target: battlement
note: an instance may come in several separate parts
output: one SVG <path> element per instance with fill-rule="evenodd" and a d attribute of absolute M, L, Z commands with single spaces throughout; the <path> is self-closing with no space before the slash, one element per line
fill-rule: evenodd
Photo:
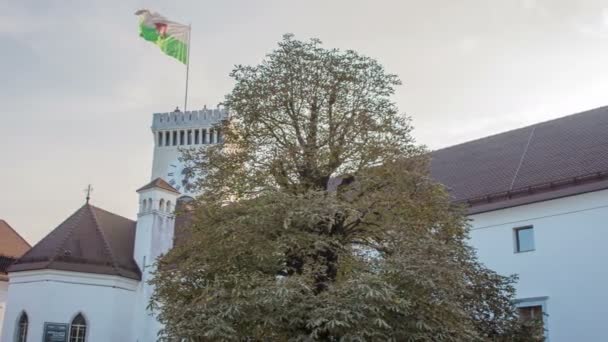
<path fill-rule="evenodd" d="M 222 108 L 208 109 L 205 107 L 200 110 L 181 112 L 157 113 L 153 114 L 152 131 L 181 128 L 196 127 L 210 127 L 222 120 L 228 118 L 228 111 Z"/>

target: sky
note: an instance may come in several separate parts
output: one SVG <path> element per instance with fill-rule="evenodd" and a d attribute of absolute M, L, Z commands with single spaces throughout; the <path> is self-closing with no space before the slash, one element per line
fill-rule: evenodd
<path fill-rule="evenodd" d="M 170 111 L 183 102 L 185 67 L 138 37 L 136 9 L 147 8 L 173 20 L 192 25 L 189 109 L 216 106 L 234 85 L 228 74 L 236 64 L 257 65 L 287 32 L 301 39 L 320 38 L 328 48 L 352 49 L 376 59 L 403 81 L 394 98 L 402 112 L 412 117 L 417 141 L 432 150 L 608 104 L 608 5 L 605 1 L 565 0 L 393 0 L 304 0 L 198 0 L 186 1 L 128 0 L 62 1 L 0 0 L 0 215 L 31 243 L 36 243 L 84 203 L 86 185 L 93 184 L 92 204 L 135 220 L 137 207 L 136 189 L 150 180 L 153 140 L 150 129 L 152 113 Z"/>

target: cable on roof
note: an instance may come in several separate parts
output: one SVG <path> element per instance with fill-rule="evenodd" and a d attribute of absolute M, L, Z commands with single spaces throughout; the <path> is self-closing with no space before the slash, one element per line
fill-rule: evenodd
<path fill-rule="evenodd" d="M 526 145 L 523 152 L 519 162 L 519 164 L 517 168 L 508 191 L 512 190 L 519 172 L 523 163 L 524 160 L 530 144 L 534 134 L 536 127 L 535 125 L 532 129 Z"/>

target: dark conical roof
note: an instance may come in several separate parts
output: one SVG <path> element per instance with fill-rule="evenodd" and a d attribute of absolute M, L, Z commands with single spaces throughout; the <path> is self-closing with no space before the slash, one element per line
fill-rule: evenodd
<path fill-rule="evenodd" d="M 137 192 L 139 192 L 145 190 L 154 188 L 158 188 L 179 194 L 181 193 L 163 179 L 159 177 L 142 187 L 137 190 Z"/>
<path fill-rule="evenodd" d="M 139 280 L 141 278 L 139 269 L 133 258 L 136 222 L 88 204 L 87 203 L 68 218 L 37 244 L 8 269 L 9 272 L 15 272 L 31 270 L 48 269 L 101 274 L 116 275 Z"/>

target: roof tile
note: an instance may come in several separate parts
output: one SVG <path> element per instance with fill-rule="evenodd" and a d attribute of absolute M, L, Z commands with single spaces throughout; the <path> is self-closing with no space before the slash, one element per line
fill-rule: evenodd
<path fill-rule="evenodd" d="M 455 201 L 465 201 L 486 196 L 528 188 L 543 184 L 592 175 L 605 173 L 608 169 L 608 107 L 603 107 L 502 133 L 435 151 L 431 155 L 431 175 L 447 187 Z"/>
<path fill-rule="evenodd" d="M 140 279 L 140 271 L 133 258 L 136 222 L 88 204 L 85 204 L 44 238 L 8 269 L 12 272 L 41 269 L 56 269 L 69 271 L 117 275 L 134 279 Z"/>

